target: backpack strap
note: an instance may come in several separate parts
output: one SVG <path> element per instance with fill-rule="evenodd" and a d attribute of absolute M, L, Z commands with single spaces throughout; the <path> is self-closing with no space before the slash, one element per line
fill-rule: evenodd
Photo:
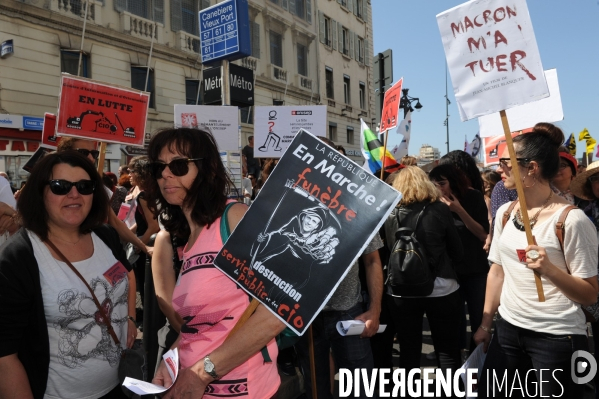
<path fill-rule="evenodd" d="M 228 212 L 231 207 L 236 204 L 238 203 L 236 202 L 232 202 L 228 204 L 227 204 L 225 208 L 221 217 L 220 229 L 221 239 L 223 244 L 227 241 L 231 233 L 228 221 Z"/>
<path fill-rule="evenodd" d="M 419 221 L 425 210 L 427 206 L 426 204 L 419 213 L 417 217 L 415 225 L 413 229 L 408 227 L 399 227 L 401 226 L 399 218 L 399 210 L 397 211 L 396 216 L 398 227 L 397 231 L 411 231 L 411 236 L 415 236 Z"/>
<path fill-rule="evenodd" d="M 564 243 L 565 225 L 565 221 L 567 217 L 569 212 L 574 209 L 577 209 L 577 206 L 571 205 L 566 207 L 562 212 L 555 227 L 555 232 L 561 247 L 562 253 L 564 253 Z M 569 267 L 566 262 L 566 268 L 569 274 L 571 274 Z"/>
<path fill-rule="evenodd" d="M 508 208 L 504 213 L 502 219 L 502 228 L 504 228 L 515 206 L 518 202 L 518 200 L 514 200 L 516 201 L 512 201 Z"/>

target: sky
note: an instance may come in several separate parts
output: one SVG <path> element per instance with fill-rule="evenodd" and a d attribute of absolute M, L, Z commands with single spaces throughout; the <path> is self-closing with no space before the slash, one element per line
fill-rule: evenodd
<path fill-rule="evenodd" d="M 409 95 L 420 99 L 423 109 L 412 113 L 412 132 L 409 147 L 409 155 L 417 155 L 422 144 L 429 144 L 439 149 L 442 155 L 447 152 L 446 128 L 443 123 L 446 117 L 445 97 L 445 54 L 435 15 L 464 3 L 458 0 L 372 0 L 374 35 L 374 54 L 390 49 L 393 53 L 393 82 L 404 76 L 404 88 L 409 88 Z M 597 78 L 599 63 L 599 6 L 599 0 L 573 0 L 569 2 L 553 0 L 528 0 L 527 3 L 544 70 L 556 68 L 557 72 L 565 120 L 556 123 L 568 137 L 573 131 L 578 140 L 578 133 L 586 127 L 592 136 L 599 141 L 599 86 Z M 477 119 L 461 123 L 450 79 L 448 75 L 449 121 L 449 150 L 464 149 L 465 135 L 471 142 L 479 128 Z M 585 142 L 577 142 L 578 156 L 582 156 Z"/>

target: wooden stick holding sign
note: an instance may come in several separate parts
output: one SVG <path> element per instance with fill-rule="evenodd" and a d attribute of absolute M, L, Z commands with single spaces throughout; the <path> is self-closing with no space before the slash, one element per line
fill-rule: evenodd
<path fill-rule="evenodd" d="M 523 184 L 520 175 L 519 169 L 516 167 L 512 167 L 511 172 L 514 176 L 518 198 L 520 203 L 521 213 L 527 239 L 528 245 L 536 245 L 535 239 L 532 232 L 528 215 L 526 201 L 523 189 Z M 514 148 L 511 132 L 505 110 L 501 110 L 500 115 L 506 140 L 507 148 L 509 153 L 511 165 L 517 165 L 517 160 Z M 535 270 L 534 275 L 539 302 L 544 302 L 545 300 L 542 283 L 539 275 Z"/>
<path fill-rule="evenodd" d="M 103 172 L 105 159 L 105 155 L 107 144 L 106 142 L 101 142 L 100 144 L 100 148 L 99 153 L 100 151 L 98 162 L 98 173 L 102 176 L 103 176 Z"/>

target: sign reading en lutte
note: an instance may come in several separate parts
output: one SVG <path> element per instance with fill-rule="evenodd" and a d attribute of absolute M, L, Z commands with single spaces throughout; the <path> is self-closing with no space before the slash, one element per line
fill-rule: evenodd
<path fill-rule="evenodd" d="M 362 167 L 302 129 L 297 133 L 255 200 L 215 259 L 214 265 L 260 302 L 296 333 L 302 335 L 315 317 L 326 304 L 391 211 L 400 200 L 401 194 L 366 171 Z"/>
<path fill-rule="evenodd" d="M 58 111 L 56 135 L 61 136 L 69 136 L 112 143 L 116 143 L 128 145 L 143 146 L 150 94 L 130 88 L 125 88 L 74 76 L 62 74 Z"/>
<path fill-rule="evenodd" d="M 437 15 L 437 20 L 442 38 L 449 70 L 462 121 L 497 112 L 547 97 L 549 94 L 529 13 L 525 0 L 479 0 L 468 2 Z"/>

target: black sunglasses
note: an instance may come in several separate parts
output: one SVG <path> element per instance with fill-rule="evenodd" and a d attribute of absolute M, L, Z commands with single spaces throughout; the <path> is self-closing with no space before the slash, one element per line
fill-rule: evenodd
<path fill-rule="evenodd" d="M 75 150 L 86 157 L 90 154 L 91 154 L 94 160 L 97 160 L 99 156 L 100 153 L 99 150 L 96 150 L 80 149 L 79 148 Z"/>
<path fill-rule="evenodd" d="M 49 186 L 52 193 L 56 195 L 67 195 L 71 190 L 74 185 L 78 192 L 82 195 L 91 195 L 95 190 L 95 182 L 91 180 L 80 180 L 77 182 L 72 182 L 65 180 L 60 179 L 56 180 L 51 180 L 47 183 Z"/>
<path fill-rule="evenodd" d="M 185 176 L 189 171 L 188 163 L 195 161 L 201 160 L 204 158 L 181 158 L 173 160 L 169 163 L 159 162 L 153 162 L 149 164 L 150 172 L 152 176 L 156 179 L 162 178 L 162 174 L 166 167 L 168 166 L 172 174 L 179 177 L 181 176 Z"/>
<path fill-rule="evenodd" d="M 502 165 L 511 168 L 511 159 L 509 158 L 499 158 L 499 162 L 501 166 Z M 516 158 L 517 163 L 518 162 L 527 163 L 531 161 L 531 159 L 529 158 Z M 510 162 L 510 164 L 507 163 Z"/>

